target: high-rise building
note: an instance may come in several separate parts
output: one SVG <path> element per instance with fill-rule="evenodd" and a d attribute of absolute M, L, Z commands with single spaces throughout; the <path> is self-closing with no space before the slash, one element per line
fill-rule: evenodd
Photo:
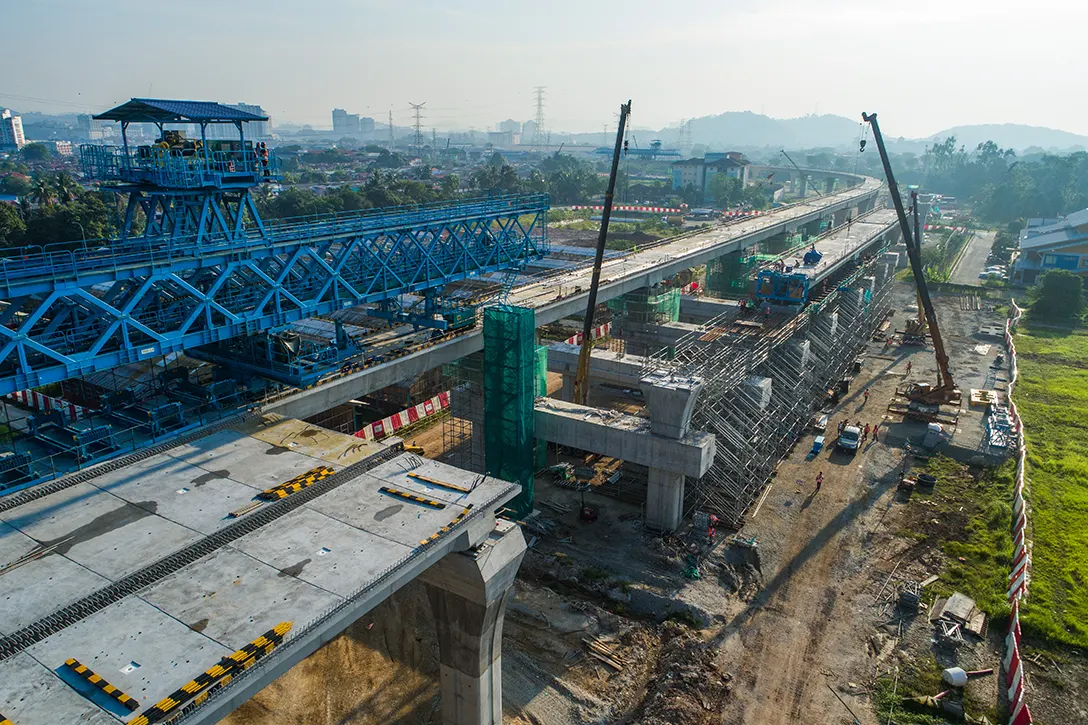
<path fill-rule="evenodd" d="M 375 122 L 373 118 L 367 117 L 360 117 L 359 120 L 360 131 L 363 133 L 372 133 L 375 129 Z"/>
<path fill-rule="evenodd" d="M 77 128 L 81 136 L 89 140 L 102 140 L 107 134 L 108 125 L 107 122 L 96 120 L 89 114 L 81 114 L 77 116 Z"/>
<path fill-rule="evenodd" d="M 0 148 L 5 148 L 17 150 L 22 148 L 26 143 L 23 130 L 21 117 L 13 114 L 9 109 L 3 109 L 0 113 Z"/>
<path fill-rule="evenodd" d="M 497 124 L 497 131 L 502 132 L 506 132 L 514 134 L 522 134 L 522 124 L 512 119 L 507 119 Z"/>
<path fill-rule="evenodd" d="M 259 139 L 270 138 L 272 134 L 272 124 L 270 116 L 268 121 L 252 122 L 246 124 L 246 136 L 249 138 Z M 233 108 L 262 116 L 269 116 L 260 105 L 250 104 L 240 102 L 235 104 L 227 104 Z"/>
<path fill-rule="evenodd" d="M 232 124 L 209 124 L 204 131 L 204 138 L 211 140 L 232 140 L 238 138 L 238 129 Z M 267 121 L 259 121 L 247 122 L 244 126 L 244 135 L 247 140 L 267 139 L 271 137 L 271 119 Z M 268 116 L 260 105 L 241 103 L 225 104 L 227 107 L 261 116 Z M 199 139 L 201 135 L 200 125 L 188 124 L 183 129 L 189 138 Z"/>
<path fill-rule="evenodd" d="M 333 129 L 334 133 L 349 135 L 359 134 L 361 129 L 360 115 L 347 113 L 344 109 L 334 109 L 332 113 Z"/>

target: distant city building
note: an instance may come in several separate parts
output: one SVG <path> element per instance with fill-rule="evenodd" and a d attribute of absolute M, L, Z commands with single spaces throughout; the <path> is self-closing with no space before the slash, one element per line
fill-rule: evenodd
<path fill-rule="evenodd" d="M 104 121 L 96 120 L 89 114 L 81 114 L 77 116 L 77 129 L 81 137 L 90 140 L 101 140 L 111 133 L 109 123 Z"/>
<path fill-rule="evenodd" d="M 512 119 L 507 119 L 497 124 L 496 129 L 500 132 L 508 132 L 514 134 L 522 134 L 522 124 Z"/>
<path fill-rule="evenodd" d="M 723 175 L 740 180 L 744 185 L 749 182 L 749 163 L 740 152 L 728 152 L 726 153 L 709 153 L 703 158 L 694 158 L 675 162 L 671 165 L 672 175 L 672 189 L 677 190 L 692 186 L 705 194 L 712 180 L 718 175 Z"/>
<path fill-rule="evenodd" d="M 1054 269 L 1063 269 L 1088 277 L 1088 208 L 1071 214 L 1062 219 L 1028 219 L 1026 227 L 1020 232 L 1019 251 L 1014 263 L 1012 280 L 1026 285 L 1034 284 L 1041 273 Z"/>
<path fill-rule="evenodd" d="M 272 122 L 270 116 L 268 121 L 254 122 L 247 123 L 245 128 L 246 136 L 250 138 L 256 138 L 263 139 L 272 137 Z M 235 104 L 227 104 L 229 107 L 255 114 L 261 116 L 269 116 L 260 105 L 250 104 L 240 102 Z M 234 138 L 233 134 L 230 138 Z"/>
<path fill-rule="evenodd" d="M 510 131 L 488 132 L 488 142 L 497 147 L 501 147 L 506 148 L 520 144 L 521 135 Z"/>
<path fill-rule="evenodd" d="M 206 127 L 204 138 L 211 140 L 232 140 L 238 138 L 238 129 L 232 124 L 210 124 Z M 244 124 L 244 133 L 247 140 L 267 139 L 271 137 L 271 119 L 267 121 L 252 121 Z M 268 115 L 260 105 L 241 103 L 223 104 L 227 107 L 261 116 Z M 190 124 L 184 128 L 187 137 L 197 139 L 201 137 L 200 125 Z"/>
<path fill-rule="evenodd" d="M 23 129 L 21 117 L 13 114 L 9 109 L 3 109 L 0 113 L 0 148 L 19 150 L 26 144 Z"/>
<path fill-rule="evenodd" d="M 61 140 L 49 142 L 57 156 L 73 156 L 73 145 L 71 141 Z"/>
<path fill-rule="evenodd" d="M 347 112 L 343 109 L 335 109 L 332 111 L 333 133 L 348 135 L 357 135 L 361 133 L 368 133 L 373 132 L 375 124 L 374 119 L 367 117 L 361 117 L 357 114 L 352 114 Z"/>
<path fill-rule="evenodd" d="M 536 131 L 536 122 L 531 120 L 524 123 L 521 130 L 522 138 L 526 139 L 527 143 L 532 141 Z"/>

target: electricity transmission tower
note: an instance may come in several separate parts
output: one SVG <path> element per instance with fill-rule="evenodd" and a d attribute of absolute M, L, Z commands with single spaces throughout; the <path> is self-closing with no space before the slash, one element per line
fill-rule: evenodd
<path fill-rule="evenodd" d="M 536 103 L 536 112 L 534 122 L 534 132 L 532 142 L 533 146 L 539 149 L 546 143 L 545 126 L 544 105 L 546 93 L 546 86 L 536 86 L 534 92 Z"/>
<path fill-rule="evenodd" d="M 393 122 L 392 113 L 391 109 L 388 114 L 388 123 L 389 139 L 390 151 L 393 151 L 395 147 L 395 140 Z"/>
<path fill-rule="evenodd" d="M 414 143 L 416 155 L 422 157 L 424 141 L 421 122 L 423 117 L 422 112 L 426 102 L 418 104 L 410 103 L 414 113 L 414 126 L 415 134 Z"/>

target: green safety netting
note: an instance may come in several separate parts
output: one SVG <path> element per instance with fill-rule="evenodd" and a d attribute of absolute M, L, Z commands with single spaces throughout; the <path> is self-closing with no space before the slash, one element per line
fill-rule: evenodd
<path fill-rule="evenodd" d="M 628 293 L 607 302 L 607 307 L 615 314 L 621 315 L 632 321 L 651 323 L 658 323 L 670 321 L 678 321 L 680 305 L 680 290 L 676 288 L 667 290 L 660 290 L 655 288 L 645 292 L 641 290 Z"/>
<path fill-rule="evenodd" d="M 534 404 L 539 383 L 537 369 L 539 359 L 535 344 L 535 315 L 531 308 L 500 305 L 485 309 L 483 326 L 484 346 L 483 387 L 484 399 L 485 468 L 489 475 L 521 484 L 522 492 L 507 505 L 519 518 L 532 512 L 535 432 Z"/>

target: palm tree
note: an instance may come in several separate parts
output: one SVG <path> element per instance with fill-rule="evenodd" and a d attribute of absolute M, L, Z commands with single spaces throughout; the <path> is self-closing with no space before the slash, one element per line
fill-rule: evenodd
<path fill-rule="evenodd" d="M 34 180 L 30 195 L 31 198 L 42 207 L 47 207 L 52 204 L 54 191 L 52 183 L 50 179 L 44 176 L 37 176 Z"/>
<path fill-rule="evenodd" d="M 69 204 L 76 196 L 77 190 L 77 185 L 74 179 L 66 172 L 60 172 L 56 178 L 54 186 L 58 197 L 61 203 L 65 205 Z"/>

